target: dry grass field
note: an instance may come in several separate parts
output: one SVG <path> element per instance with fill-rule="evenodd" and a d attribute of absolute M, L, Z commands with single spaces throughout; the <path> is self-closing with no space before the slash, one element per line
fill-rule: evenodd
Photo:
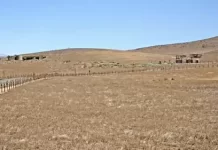
<path fill-rule="evenodd" d="M 15 74 L 24 74 L 36 72 L 34 73 L 69 72 L 73 72 L 76 68 L 78 72 L 86 72 L 90 69 L 94 71 L 99 70 L 112 70 L 130 68 L 133 63 L 142 65 L 148 63 L 153 62 L 157 63 L 158 61 L 162 61 L 167 60 L 165 61 L 173 60 L 173 56 L 168 55 L 154 54 L 135 52 L 118 51 L 112 50 L 80 50 L 74 49 L 70 50 L 54 51 L 49 52 L 39 53 L 48 57 L 44 60 L 18 61 L 0 61 L 0 77 L 4 71 L 6 75 Z"/>
<path fill-rule="evenodd" d="M 130 149 L 161 150 L 218 150 L 218 68 L 203 69 L 198 69 L 157 72 L 135 73 L 129 74 L 117 74 L 102 76 L 68 77 L 63 78 L 59 77 L 36 82 L 33 84 L 24 85 L 0 96 L 0 149 L 39 149 L 43 150 L 48 149 L 56 150 L 65 149 L 82 149 L 86 150 L 109 149 L 107 150 L 115 149 L 126 150 Z"/>
<path fill-rule="evenodd" d="M 101 76 L 100 75 L 73 77 L 57 77 L 26 84 L 0 96 L 0 150 L 22 149 L 39 149 L 43 150 L 50 149 L 54 150 L 67 149 L 82 149 L 87 150 L 110 149 L 127 150 L 133 149 L 158 150 L 218 150 L 218 68 L 196 68 L 187 70 L 178 70 L 135 73 L 114 74 Z M 127 51 L 100 49 L 69 49 L 36 53 L 38 55 L 44 55 L 48 58 L 41 60 L 19 61 L 10 61 L 0 60 L 0 77 L 14 74 L 45 73 L 51 73 L 55 72 L 62 73 L 75 72 L 80 73 L 89 71 L 94 72 L 99 72 L 131 69 L 135 63 L 135 69 L 154 65 L 161 61 L 165 61 L 171 63 L 175 61 L 175 55 L 180 54 L 203 53 L 202 61 L 218 61 L 218 37 L 213 38 L 192 42 L 150 47 Z"/>

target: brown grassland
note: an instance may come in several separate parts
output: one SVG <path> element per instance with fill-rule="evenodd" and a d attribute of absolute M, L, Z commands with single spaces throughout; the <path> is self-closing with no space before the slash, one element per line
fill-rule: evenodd
<path fill-rule="evenodd" d="M 71 77 L 60 77 L 52 78 L 19 87 L 11 91 L 0 96 L 0 149 L 39 149 L 43 150 L 48 149 L 94 149 L 118 149 L 123 150 L 132 149 L 183 150 L 218 150 L 218 68 L 199 68 L 197 69 L 153 72 L 122 74 L 116 74 L 101 76 L 95 75 L 91 76 Z"/>
<path fill-rule="evenodd" d="M 3 70 L 5 75 L 17 74 L 38 73 L 65 72 L 72 72 L 76 68 L 78 72 L 86 72 L 90 69 L 94 71 L 101 71 L 112 70 L 130 68 L 132 64 L 144 65 L 148 63 L 158 63 L 159 61 L 174 62 L 176 54 L 182 54 L 199 53 L 203 54 L 202 61 L 206 62 L 210 61 L 214 61 L 218 62 L 218 37 L 214 37 L 207 39 L 184 43 L 173 44 L 156 46 L 136 49 L 132 50 L 125 51 L 104 49 L 93 49 L 83 48 L 65 49 L 53 51 L 49 51 L 38 53 L 33 53 L 36 55 L 44 55 L 47 57 L 45 60 L 35 61 L 0 61 L 0 76 L 3 76 Z M 33 55 L 33 54 L 26 54 L 29 55 Z"/>
<path fill-rule="evenodd" d="M 116 50 L 64 50 L 60 51 L 48 52 L 43 55 L 48 56 L 45 60 L 34 61 L 36 60 L 28 61 L 4 61 L 0 62 L 0 77 L 4 71 L 6 75 L 15 74 L 26 74 L 35 72 L 36 73 L 41 73 L 64 72 L 74 72 L 76 67 L 77 72 L 86 72 L 90 69 L 93 71 L 103 71 L 121 69 L 131 68 L 131 64 L 135 63 L 141 65 L 151 62 L 158 62 L 158 60 L 162 61 L 166 60 L 167 61 L 172 60 L 172 56 L 168 55 L 154 54 L 150 54 L 138 52 L 114 51 Z"/>
<path fill-rule="evenodd" d="M 69 77 L 59 77 L 49 78 L 20 86 L 4 94 L 0 95 L 0 150 L 12 150 L 16 149 L 27 150 L 33 150 L 37 149 L 44 150 L 68 150 L 72 149 L 97 150 L 128 150 L 133 149 L 138 150 L 142 149 L 147 150 L 218 150 L 218 67 L 212 68 L 200 68 L 165 71 L 124 73 L 120 74 L 100 75 Z M 90 72 L 124 70 L 131 70 L 134 64 L 135 69 L 149 67 L 156 64 L 160 61 L 170 63 L 175 62 L 175 55 L 180 54 L 203 53 L 202 62 L 218 62 L 218 37 L 186 43 L 149 47 L 126 51 L 98 49 L 69 49 L 36 53 L 45 55 L 47 58 L 43 60 L 17 61 L 10 61 L 0 60 L 0 78 L 9 75 L 17 75 L 33 73 L 72 73 L 75 71 L 78 73 L 92 71 Z"/>

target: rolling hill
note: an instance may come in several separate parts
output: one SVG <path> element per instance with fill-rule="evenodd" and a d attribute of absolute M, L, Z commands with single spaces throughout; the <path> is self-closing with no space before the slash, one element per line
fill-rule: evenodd
<path fill-rule="evenodd" d="M 138 61 L 144 61 L 148 62 L 161 60 L 169 60 L 174 59 L 175 55 L 179 54 L 183 54 L 200 53 L 205 55 L 205 60 L 207 60 L 211 58 L 213 61 L 216 57 L 214 55 L 217 55 L 216 51 L 218 51 L 218 36 L 210 38 L 196 41 L 195 41 L 183 43 L 179 43 L 163 45 L 159 45 L 150 47 L 139 48 L 130 50 L 123 51 L 119 50 L 104 49 L 88 48 L 73 48 L 42 52 L 40 53 L 35 53 L 38 54 L 43 54 L 49 56 L 52 60 L 56 59 L 63 60 L 69 59 L 73 61 L 99 61 L 97 60 L 105 61 L 103 60 L 110 61 L 117 61 L 121 62 Z M 214 56 L 212 57 L 209 55 L 213 55 Z"/>
<path fill-rule="evenodd" d="M 37 61 L 33 60 L 29 61 L 2 61 L 0 64 L 0 76 L 3 70 L 8 74 L 26 73 L 30 73 L 34 72 L 38 73 L 47 72 L 66 72 L 68 71 L 72 72 L 76 67 L 79 72 L 86 71 L 92 67 L 92 70 L 111 69 L 131 67 L 132 64 L 145 65 L 149 63 L 158 63 L 159 61 L 174 62 L 175 60 L 175 55 L 180 54 L 203 53 L 202 61 L 218 61 L 218 37 L 214 37 L 207 39 L 192 42 L 173 44 L 156 46 L 123 51 L 119 50 L 102 49 L 90 48 L 72 48 L 56 50 L 40 52 L 39 53 L 25 54 L 26 55 L 45 55 L 47 59 Z"/>
<path fill-rule="evenodd" d="M 218 50 L 218 36 L 214 37 L 206 39 L 195 41 L 183 43 L 170 44 L 166 45 L 160 45 L 149 47 L 140 48 L 132 50 L 129 51 L 134 51 L 147 53 L 162 54 L 171 54 L 169 55 L 182 54 L 199 53 L 207 53 L 213 51 Z"/>
<path fill-rule="evenodd" d="M 195 41 L 183 43 L 179 43 L 163 45 L 160 45 L 129 50 L 124 51 L 118 50 L 105 49 L 87 48 L 73 48 L 58 50 L 42 52 L 37 54 L 43 54 L 47 56 L 52 60 L 59 60 L 63 61 L 70 60 L 73 62 L 81 61 L 83 62 L 98 61 L 115 61 L 120 63 L 149 62 L 166 61 L 171 60 L 172 62 L 175 58 L 175 55 L 180 54 L 184 54 L 199 53 L 204 54 L 202 60 L 205 61 L 217 61 L 218 59 L 218 36 L 210 38 L 196 41 Z"/>
<path fill-rule="evenodd" d="M 117 50 L 99 49 L 62 49 L 64 50 L 50 51 L 39 53 L 35 53 L 38 55 L 44 55 L 48 57 L 48 60 L 53 61 L 57 60 L 62 61 L 66 61 L 70 60 L 72 62 L 76 62 L 80 61 L 81 62 L 100 61 L 106 61 L 110 62 L 111 61 L 115 61 L 121 63 L 125 63 L 144 62 L 148 62 L 155 61 L 160 59 L 161 60 L 171 59 L 173 57 L 170 55 L 157 54 L 145 53 L 136 53 L 133 51 L 130 52 L 126 51 Z"/>
<path fill-rule="evenodd" d="M 202 58 L 202 61 L 213 61 L 218 62 L 218 50 L 214 50 L 216 51 L 211 51 L 204 54 Z"/>

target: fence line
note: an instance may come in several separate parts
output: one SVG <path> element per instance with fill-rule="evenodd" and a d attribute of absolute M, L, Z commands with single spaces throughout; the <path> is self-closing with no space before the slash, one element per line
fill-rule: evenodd
<path fill-rule="evenodd" d="M 128 69 L 123 70 L 125 72 L 127 70 L 127 73 L 128 72 L 141 71 L 156 71 L 163 70 L 161 71 L 174 70 L 188 69 L 195 68 L 203 68 L 218 67 L 218 63 L 217 63 L 211 62 L 213 63 L 190 64 L 180 64 L 168 65 L 154 66 L 146 67 L 134 68 Z M 21 78 L 30 78 L 37 75 L 34 73 L 30 73 L 32 74 L 27 74 L 15 75 L 17 74 L 9 75 L 5 76 L 5 75 L 1 77 L 0 75 L 0 80 L 1 78 L 4 79 Z M 69 74 L 75 74 L 79 76 L 82 74 L 82 75 L 85 73 L 77 73 L 73 71 L 74 72 Z M 113 70 L 113 72 L 119 73 L 123 71 L 120 69 L 121 70 Z M 57 74 L 49 73 L 48 72 L 48 77 L 51 74 L 54 76 L 57 76 Z M 88 74 L 92 74 L 96 72 L 88 72 Z M 63 75 L 61 76 L 63 76 L 67 73 L 63 73 Z M 104 72 L 104 73 L 109 71 L 101 71 Z M 60 77 L 60 73 L 58 73 L 58 77 L 59 75 Z M 44 74 L 39 74 L 42 75 Z M 111 70 L 110 72 L 112 72 Z"/>
<path fill-rule="evenodd" d="M 161 66 L 155 66 L 148 68 L 136 69 L 132 68 L 128 70 L 111 71 L 95 72 L 79 73 L 74 72 L 72 73 L 49 73 L 39 74 L 31 73 L 33 74 L 14 75 L 10 75 L 6 77 L 3 81 L 1 79 L 0 82 L 0 94 L 6 93 L 7 92 L 17 87 L 30 82 L 37 80 L 55 77 L 72 76 L 76 77 L 77 76 L 86 76 L 99 75 L 118 74 L 122 73 L 147 72 L 163 71 L 178 70 L 182 70 L 200 68 L 211 68 L 218 67 L 218 63 L 214 63 L 210 64 L 209 63 L 207 64 L 199 64 L 181 65 Z"/>

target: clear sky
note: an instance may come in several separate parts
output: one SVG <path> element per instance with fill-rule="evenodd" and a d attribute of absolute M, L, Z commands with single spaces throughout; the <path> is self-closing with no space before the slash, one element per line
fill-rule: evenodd
<path fill-rule="evenodd" d="M 126 49 L 130 49 L 154 45 L 190 41 L 216 36 L 218 35 L 218 0 L 0 0 L 0 54 L 15 54 L 33 52 L 56 49 L 69 48 L 101 48 Z"/>

